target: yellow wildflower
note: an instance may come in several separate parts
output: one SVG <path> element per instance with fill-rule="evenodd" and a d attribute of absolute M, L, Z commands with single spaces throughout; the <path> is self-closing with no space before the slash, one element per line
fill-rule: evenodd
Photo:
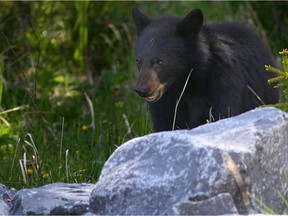
<path fill-rule="evenodd" d="M 33 169 L 29 169 L 31 168 L 27 169 L 27 175 L 32 175 L 33 173 Z"/>
<path fill-rule="evenodd" d="M 48 179 L 49 175 L 48 173 L 44 172 L 42 172 L 42 178 L 44 179 Z"/>
<path fill-rule="evenodd" d="M 81 129 L 82 129 L 83 132 L 87 132 L 89 127 L 87 125 L 83 125 Z"/>

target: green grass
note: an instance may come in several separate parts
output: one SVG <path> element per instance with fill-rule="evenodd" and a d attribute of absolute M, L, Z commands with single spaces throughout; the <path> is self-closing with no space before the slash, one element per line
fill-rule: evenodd
<path fill-rule="evenodd" d="M 150 132 L 150 122 L 147 115 L 143 101 L 139 98 L 126 86 L 121 92 L 115 92 L 111 90 L 96 90 L 95 94 L 91 93 L 88 100 L 83 91 L 77 90 L 69 91 L 70 96 L 59 93 L 56 99 L 47 95 L 41 95 L 40 99 L 34 104 L 28 102 L 29 106 L 22 110 L 11 112 L 3 117 L 10 123 L 10 126 L 1 124 L 2 127 L 0 156 L 1 170 L 1 183 L 18 188 L 25 187 L 33 187 L 48 183 L 60 181 L 63 182 L 95 182 L 99 175 L 102 167 L 104 163 L 113 151 L 124 142 L 132 138 L 146 134 Z M 32 170 L 33 174 L 25 175 L 28 169 Z M 19 160 L 21 160 L 25 172 L 22 171 Z M 92 111 L 88 101 L 91 100 L 93 107 Z M 91 115 L 94 111 L 94 121 L 92 121 Z M 20 125 L 12 125 L 16 122 Z"/>
<path fill-rule="evenodd" d="M 97 84 L 90 84 L 85 77 L 80 79 L 78 74 L 68 75 L 64 71 L 54 74 L 39 65 L 38 69 L 27 65 L 27 69 L 23 73 L 24 78 L 19 86 L 15 85 L 8 85 L 2 93 L 2 106 L 3 112 L 0 112 L 0 161 L 1 165 L 0 176 L 0 182 L 9 187 L 21 188 L 34 187 L 53 182 L 96 182 L 104 163 L 116 148 L 128 140 L 151 132 L 151 123 L 147 115 L 145 101 L 135 94 L 132 87 L 135 79 L 136 70 L 132 56 L 132 47 L 127 57 L 128 72 L 111 69 L 103 71 Z M 37 71 L 37 76 L 26 75 L 27 71 Z M 32 87 L 36 77 L 37 88 L 35 93 L 33 87 Z"/>
<path fill-rule="evenodd" d="M 148 116 L 144 101 L 134 93 L 133 88 L 137 73 L 133 55 L 133 45 L 135 38 L 135 30 L 132 26 L 131 8 L 137 5 L 143 12 L 152 16 L 171 15 L 184 15 L 194 8 L 201 8 L 205 15 L 205 22 L 226 21 L 246 22 L 248 16 L 250 21 L 257 22 L 251 18 L 251 4 L 261 12 L 261 19 L 266 26 L 273 24 L 267 34 L 272 45 L 274 52 L 283 49 L 279 44 L 285 44 L 286 36 L 275 37 L 274 24 L 277 23 L 279 28 L 287 26 L 270 18 L 278 18 L 278 12 L 276 6 L 283 9 L 282 3 L 212 2 L 86 2 L 85 3 L 46 2 L 0 2 L 0 28 L 1 32 L 0 59 L 0 182 L 9 187 L 19 188 L 35 187 L 54 182 L 96 182 L 103 165 L 116 148 L 129 139 L 151 133 L 151 122 Z M 86 48 L 93 60 L 87 63 L 84 57 Z M 88 81 L 89 68 L 94 79 L 94 84 Z M 280 19 L 285 23 L 288 19 Z M 263 20 L 265 13 L 268 18 Z M 92 67 L 87 66 L 92 62 Z"/>

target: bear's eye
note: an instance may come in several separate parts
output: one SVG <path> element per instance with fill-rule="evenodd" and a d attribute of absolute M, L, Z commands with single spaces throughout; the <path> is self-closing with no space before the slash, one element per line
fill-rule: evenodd
<path fill-rule="evenodd" d="M 162 65 L 163 63 L 163 59 L 157 59 L 156 62 L 158 65 Z"/>

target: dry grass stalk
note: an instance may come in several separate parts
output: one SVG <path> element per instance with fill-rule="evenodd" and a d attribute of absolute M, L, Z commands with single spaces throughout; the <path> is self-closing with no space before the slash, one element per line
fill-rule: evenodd
<path fill-rule="evenodd" d="M 189 80 L 191 74 L 193 70 L 194 69 L 191 69 L 185 82 L 184 86 L 180 95 L 176 103 L 175 107 L 174 116 L 173 120 L 172 131 L 175 130 L 175 125 L 177 114 L 178 106 L 181 99 L 183 95 Z"/>

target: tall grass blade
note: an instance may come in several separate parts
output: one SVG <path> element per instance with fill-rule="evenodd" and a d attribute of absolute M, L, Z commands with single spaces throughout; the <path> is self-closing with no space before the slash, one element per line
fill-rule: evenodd
<path fill-rule="evenodd" d="M 122 38 L 120 33 L 117 28 L 116 28 L 114 24 L 110 24 L 107 26 L 111 29 L 115 36 L 118 41 L 121 42 Z"/>
<path fill-rule="evenodd" d="M 1 116 L 0 115 L 0 119 L 6 126 L 10 127 L 11 126 L 9 122 L 4 118 Z"/>
<path fill-rule="evenodd" d="M 36 146 L 33 139 L 32 135 L 29 133 L 25 135 L 28 136 L 30 140 L 30 142 L 29 142 L 26 140 L 24 141 L 25 143 L 26 144 L 31 147 L 32 147 L 32 148 L 34 152 L 35 160 L 37 168 L 36 166 L 37 170 L 39 167 L 40 162 L 39 159 L 39 154 Z"/>
<path fill-rule="evenodd" d="M 69 179 L 69 168 L 68 161 L 69 149 L 66 150 L 65 159 L 65 164 L 66 176 L 68 182 Z"/>
<path fill-rule="evenodd" d="M 65 119 L 63 116 L 62 121 L 61 135 L 60 148 L 60 154 L 59 152 L 60 156 L 60 160 L 61 162 L 62 154 L 63 141 L 64 129 L 64 125 Z"/>
<path fill-rule="evenodd" d="M 20 165 L 21 171 L 23 178 L 24 183 L 27 184 L 26 172 L 24 171 L 24 167 L 21 159 L 19 159 L 19 163 Z"/>
<path fill-rule="evenodd" d="M 10 176 L 12 176 L 13 172 L 13 170 L 16 158 L 16 155 L 18 151 L 20 141 L 21 141 L 20 137 L 17 142 L 14 154 L 11 167 L 11 172 Z"/>
<path fill-rule="evenodd" d="M 267 205 L 257 198 L 251 195 L 249 196 L 254 199 L 260 206 L 261 207 L 263 208 L 264 213 L 266 213 L 274 215 L 276 214 L 273 210 L 272 208 L 271 208 Z"/>
<path fill-rule="evenodd" d="M 2 72 L 1 73 L 2 69 L 0 72 L 0 107 L 2 103 L 3 86 L 3 81 L 4 83 L 3 79 Z"/>
<path fill-rule="evenodd" d="M 26 152 L 24 152 L 23 155 L 23 165 L 25 173 L 26 175 L 27 171 L 27 163 Z"/>
<path fill-rule="evenodd" d="M 21 110 L 29 108 L 29 105 L 24 105 L 17 107 L 7 110 L 0 112 L 0 115 L 6 114 L 10 112 Z"/>
<path fill-rule="evenodd" d="M 287 208 L 288 206 L 288 201 L 284 195 L 279 191 L 277 191 L 278 195 L 279 195 L 286 206 Z M 287 215 L 287 213 L 285 212 L 283 212 L 281 213 Z"/>
<path fill-rule="evenodd" d="M 93 107 L 93 103 L 92 101 L 86 92 L 84 94 L 89 106 L 90 111 L 91 115 L 91 122 L 90 126 L 94 129 L 95 129 L 95 116 Z"/>

